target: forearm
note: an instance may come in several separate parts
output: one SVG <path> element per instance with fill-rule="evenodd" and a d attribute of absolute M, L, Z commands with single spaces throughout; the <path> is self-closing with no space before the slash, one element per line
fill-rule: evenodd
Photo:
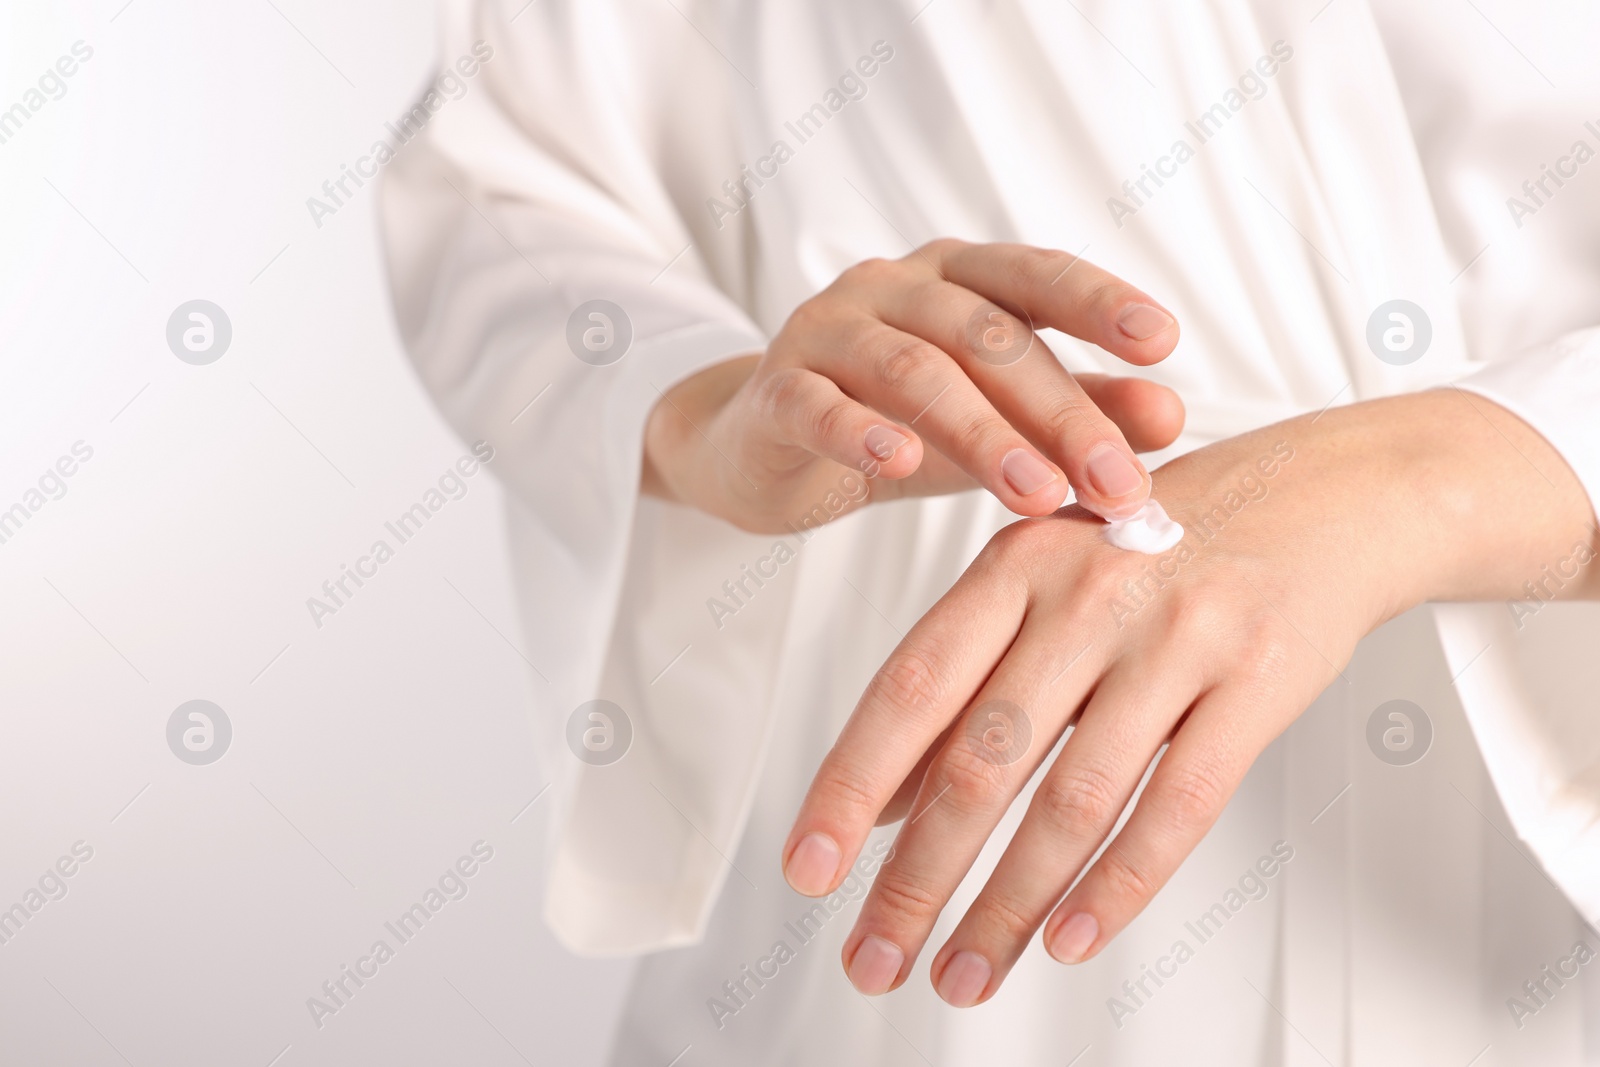
<path fill-rule="evenodd" d="M 1332 408 L 1243 435 L 1212 447 L 1229 450 L 1242 472 L 1281 441 L 1295 456 L 1268 485 L 1270 493 L 1315 507 L 1329 537 L 1319 537 L 1316 553 L 1301 562 L 1311 566 L 1338 565 L 1351 571 L 1351 589 L 1369 600 L 1364 609 L 1381 621 L 1428 600 L 1510 600 L 1527 596 L 1532 581 L 1542 597 L 1600 599 L 1600 568 L 1587 565 L 1597 554 L 1595 515 L 1581 483 L 1557 451 L 1531 426 L 1490 400 L 1458 389 L 1448 388 Z M 1172 479 L 1180 507 L 1193 522 L 1211 502 L 1185 499 L 1182 458 L 1157 473 L 1158 493 Z M 1300 508 L 1256 507 L 1258 521 L 1275 525 L 1283 515 L 1282 538 L 1297 537 L 1288 517 Z"/>

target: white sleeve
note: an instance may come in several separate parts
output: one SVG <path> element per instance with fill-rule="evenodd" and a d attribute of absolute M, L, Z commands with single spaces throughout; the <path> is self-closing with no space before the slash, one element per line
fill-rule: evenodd
<path fill-rule="evenodd" d="M 1593 508 L 1600 503 L 1600 326 L 1574 332 L 1502 359 L 1458 382 L 1459 387 L 1495 401 L 1540 432 L 1574 471 L 1588 495 Z"/>
<path fill-rule="evenodd" d="M 692 569 L 699 551 L 718 577 L 747 534 L 639 497 L 643 426 L 661 391 L 706 365 L 764 348 L 767 339 L 747 312 L 747 237 L 714 230 L 704 202 L 737 167 L 727 74 L 698 34 L 716 34 L 716 4 L 630 0 L 544 0 L 530 4 L 450 0 L 444 5 L 443 68 L 467 56 L 447 91 L 426 97 L 408 142 L 384 173 L 380 210 L 393 298 L 406 350 L 446 418 L 467 440 L 485 439 L 497 450 L 491 468 L 508 486 L 527 657 L 533 665 L 539 754 L 554 791 L 539 813 L 555 821 L 553 868 L 569 873 L 551 892 L 557 933 L 576 949 L 627 951 L 693 936 L 713 888 L 676 907 L 664 887 L 694 879 L 708 887 L 727 874 L 716 850 L 732 850 L 745 775 L 701 775 L 704 759 L 754 771 L 764 732 L 758 716 L 725 725 L 704 720 L 759 704 L 763 659 L 729 638 L 711 655 L 697 652 L 660 685 L 613 677 L 619 656 L 660 668 L 672 655 L 638 650 L 648 610 L 622 607 L 654 554 L 699 583 L 716 584 Z M 583 703 L 601 697 L 631 703 L 636 748 L 620 768 L 584 766 L 563 744 L 568 718 Z M 583 347 L 582 331 L 603 347 L 605 321 L 572 314 L 595 299 L 614 304 L 612 345 L 632 333 L 620 360 Z M 728 751 L 660 755 L 696 723 L 728 740 Z M 714 702 L 673 695 L 673 685 L 700 672 L 721 687 Z M 662 530 L 692 525 L 692 537 Z M 587 803 L 603 777 L 601 800 Z"/>
<path fill-rule="evenodd" d="M 692 30 L 671 6 L 623 0 L 540 0 L 506 23 L 503 4 L 458 0 L 445 6 L 444 67 L 465 56 L 480 59 L 458 100 L 446 95 L 383 176 L 383 226 L 395 307 L 408 350 L 427 386 L 462 433 L 488 437 L 506 456 L 499 470 L 525 500 L 559 500 L 566 528 L 594 519 L 615 530 L 636 495 L 642 421 L 659 390 L 713 362 L 764 347 L 764 336 L 741 308 L 740 242 L 705 239 L 704 199 L 732 146 L 732 121 L 724 83 L 703 65 L 687 65 L 668 76 L 658 68 Z M 626 315 L 616 335 L 632 332 L 625 356 L 612 363 L 603 352 L 581 360 L 568 343 L 569 316 L 592 299 L 610 301 Z M 615 556 L 615 548 L 593 547 L 588 530 L 569 545 L 581 557 Z M 720 262 L 707 262 L 701 250 L 719 250 Z"/>
<path fill-rule="evenodd" d="M 1525 29 L 1551 45 L 1540 52 L 1538 72 L 1492 34 L 1465 34 L 1448 49 L 1437 48 L 1435 12 L 1428 5 L 1375 0 L 1446 242 L 1461 271 L 1454 283 L 1470 355 L 1489 364 L 1457 383 L 1462 390 L 1491 399 L 1523 419 L 1548 440 L 1575 472 L 1593 504 L 1600 503 L 1600 244 L 1600 177 L 1591 161 L 1600 143 L 1600 72 L 1586 53 L 1586 36 L 1560 24 L 1571 12 L 1533 12 Z M 1597 565 L 1587 547 L 1576 543 L 1529 579 L 1543 587 L 1535 596 L 1507 603 L 1438 605 L 1433 610 L 1461 700 L 1506 815 L 1525 847 L 1590 922 L 1600 919 L 1600 717 L 1592 699 L 1600 686 L 1600 603 L 1545 601 L 1580 568 Z"/>
<path fill-rule="evenodd" d="M 1466 712 L 1501 801 L 1515 831 L 1588 921 L 1600 921 L 1600 718 L 1592 699 L 1600 687 L 1600 605 L 1586 602 L 1552 602 L 1563 586 L 1596 563 L 1593 551 L 1593 514 L 1588 529 L 1529 579 L 1528 595 L 1504 604 L 1436 606 L 1441 639 Z M 1462 389 L 1491 399 L 1539 430 L 1575 472 L 1594 506 L 1600 499 L 1600 328 L 1590 328 L 1497 361 L 1458 383 Z"/>

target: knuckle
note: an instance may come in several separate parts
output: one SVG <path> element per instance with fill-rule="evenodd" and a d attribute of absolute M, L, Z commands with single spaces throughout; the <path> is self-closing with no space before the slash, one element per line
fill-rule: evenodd
<path fill-rule="evenodd" d="M 1020 249 L 1011 262 L 1014 275 L 1014 281 L 1025 287 L 1048 285 L 1061 275 L 1065 268 L 1073 262 L 1075 258 L 1064 252 L 1032 246 L 1027 246 Z"/>
<path fill-rule="evenodd" d="M 1059 551 L 1059 547 L 1052 544 L 1053 532 L 1046 524 L 1037 520 L 1025 519 L 1012 523 L 996 532 L 979 555 L 978 562 L 985 568 L 1027 576 L 1041 557 Z M 1082 581 L 1098 580 L 1098 573 L 1094 568 L 1079 576 Z"/>
<path fill-rule="evenodd" d="M 1112 276 L 1097 272 L 1097 276 L 1080 280 L 1082 288 L 1077 290 L 1072 297 L 1077 315 L 1087 318 L 1106 312 L 1134 292 L 1127 284 Z"/>
<path fill-rule="evenodd" d="M 929 434 L 937 433 L 937 446 L 942 453 L 981 483 L 989 484 L 1003 477 L 1001 465 L 1004 454 L 1025 444 L 1021 436 L 980 397 L 966 394 L 953 398 L 947 394 L 928 414 Z M 930 386 L 916 391 L 916 395 L 933 396 L 938 390 Z"/>
<path fill-rule="evenodd" d="M 894 654 L 869 684 L 868 700 L 887 704 L 890 708 L 919 720 L 930 720 L 934 718 L 945 689 L 938 662 L 926 653 L 905 651 Z"/>
<path fill-rule="evenodd" d="M 901 337 L 877 346 L 872 358 L 876 376 L 881 385 L 894 392 L 906 392 L 917 380 L 925 375 L 939 357 L 939 351 L 930 344 L 919 339 L 907 337 Z"/>
<path fill-rule="evenodd" d="M 756 388 L 756 409 L 768 418 L 780 422 L 787 421 L 792 414 L 802 406 L 805 396 L 805 373 L 796 369 L 784 369 L 765 376 Z"/>
<path fill-rule="evenodd" d="M 814 412 L 810 419 L 810 429 L 816 440 L 822 442 L 830 442 L 839 439 L 848 431 L 852 413 L 851 409 L 847 403 L 840 402 L 823 405 Z"/>
<path fill-rule="evenodd" d="M 1228 789 L 1217 767 L 1208 763 L 1191 760 L 1184 767 L 1175 769 L 1162 787 L 1162 805 L 1170 812 L 1177 826 L 1188 827 L 1209 825 L 1224 804 Z"/>
<path fill-rule="evenodd" d="M 1060 774 L 1052 776 L 1039 786 L 1035 801 L 1041 815 L 1048 823 L 1062 831 L 1069 832 L 1085 826 L 1097 834 L 1108 832 L 1120 810 L 1120 791 L 1110 776 L 1096 767 L 1078 766 L 1064 769 Z"/>
<path fill-rule="evenodd" d="M 1145 564 L 1142 559 L 1115 558 L 1106 565 L 1090 568 L 1079 576 L 1077 588 L 1083 603 L 1100 603 L 1123 602 L 1127 600 L 1129 583 L 1137 583 L 1145 579 Z M 1117 553 L 1118 557 L 1132 556 L 1132 553 Z"/>
<path fill-rule="evenodd" d="M 995 893 L 988 896 L 980 902 L 977 918 L 988 937 L 1007 943 L 1021 943 L 1027 941 L 1042 921 L 1042 917 L 1025 912 L 1007 895 Z"/>
<path fill-rule="evenodd" d="M 1051 439 L 1070 443 L 1085 438 L 1100 439 L 1120 434 L 1087 396 L 1062 390 L 1060 394 L 1051 398 L 1051 402 L 1041 405 L 1037 416 L 1041 429 Z"/>
<path fill-rule="evenodd" d="M 960 239 L 949 237 L 944 237 L 930 240 L 906 258 L 927 256 L 937 261 L 967 247 L 970 243 Z"/>
<path fill-rule="evenodd" d="M 1018 550 L 1028 548 L 1036 538 L 1037 534 L 1035 528 L 1036 524 L 1030 523 L 1024 520 L 1011 523 L 992 534 L 989 544 L 999 553 L 1007 556 L 1014 555 Z"/>
<path fill-rule="evenodd" d="M 1005 799 L 1009 768 L 984 758 L 964 743 L 959 742 L 950 746 L 942 753 L 930 778 L 931 782 L 940 783 L 937 795 L 960 812 L 986 811 Z"/>
<path fill-rule="evenodd" d="M 840 276 L 840 282 L 849 287 L 861 289 L 874 289 L 887 284 L 899 276 L 901 265 L 895 261 L 879 257 L 871 257 L 848 267 Z"/>
<path fill-rule="evenodd" d="M 910 925 L 932 921 L 940 911 L 941 901 L 936 894 L 886 869 L 880 873 L 874 883 L 872 892 L 877 899 L 877 907 L 887 914 L 892 925 Z"/>
<path fill-rule="evenodd" d="M 1095 864 L 1095 871 L 1115 899 L 1143 901 L 1151 898 L 1159 888 L 1158 883 L 1129 860 L 1124 850 L 1114 840 Z"/>
<path fill-rule="evenodd" d="M 838 804 L 855 815 L 864 818 L 876 818 L 882 805 L 882 800 L 866 782 L 855 774 L 830 762 L 819 770 L 811 791 L 813 796 L 826 796 L 832 804 Z"/>
<path fill-rule="evenodd" d="M 1250 691 L 1258 693 L 1278 692 L 1288 681 L 1295 656 L 1303 647 L 1303 641 L 1276 612 L 1262 614 L 1244 627 L 1239 647 L 1245 651 L 1244 662 L 1237 666 L 1243 681 L 1248 683 Z M 1234 619 L 1235 633 L 1240 632 Z"/>
<path fill-rule="evenodd" d="M 1008 424 L 994 414 L 980 414 L 972 417 L 954 419 L 947 426 L 946 431 L 957 456 L 972 457 L 976 459 L 991 456 L 998 470 L 998 462 L 1016 439 Z"/>
<path fill-rule="evenodd" d="M 1178 590 L 1169 610 L 1168 624 L 1174 635 L 1186 639 L 1212 640 L 1217 634 L 1233 631 L 1239 622 L 1236 611 L 1229 605 L 1220 602 L 1215 595 L 1208 595 L 1203 591 Z"/>
<path fill-rule="evenodd" d="M 1010 571 L 1016 569 L 1032 552 L 1031 546 L 1035 537 L 1034 524 L 1024 520 L 1012 523 L 995 532 L 979 554 L 974 566 L 990 570 Z"/>
<path fill-rule="evenodd" d="M 783 333 L 804 335 L 819 332 L 831 317 L 832 287 L 800 303 L 790 314 L 784 326 Z"/>

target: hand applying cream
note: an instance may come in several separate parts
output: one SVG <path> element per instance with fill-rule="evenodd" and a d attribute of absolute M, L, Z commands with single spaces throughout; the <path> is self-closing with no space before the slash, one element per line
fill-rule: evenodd
<path fill-rule="evenodd" d="M 1104 531 L 1105 539 L 1120 549 L 1148 554 L 1157 554 L 1178 545 L 1184 535 L 1183 527 L 1169 517 L 1158 501 L 1150 499 L 1133 515 L 1125 519 L 1109 520 Z"/>
<path fill-rule="evenodd" d="M 1171 520 L 1159 503 L 1149 498 L 1146 491 L 1142 500 L 1126 501 L 1114 512 L 1110 513 L 1079 496 L 1079 503 L 1108 521 L 1103 535 L 1110 543 L 1123 550 L 1154 554 L 1167 550 L 1182 540 L 1182 526 Z M 1095 488 L 1108 497 L 1130 496 L 1144 487 L 1145 477 L 1118 449 L 1108 443 L 1097 448 L 1089 458 L 1087 472 Z"/>

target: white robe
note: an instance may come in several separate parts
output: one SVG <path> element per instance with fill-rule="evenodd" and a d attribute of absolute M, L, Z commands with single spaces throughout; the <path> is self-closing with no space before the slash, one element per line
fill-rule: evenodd
<path fill-rule="evenodd" d="M 397 316 L 419 372 L 461 433 L 494 442 L 510 496 L 529 659 L 542 677 L 536 720 L 557 825 L 546 916 L 575 951 L 649 955 L 639 969 L 613 1053 L 617 1064 L 1041 1064 L 1600 1064 L 1600 965 L 1573 963 L 1575 946 L 1599 949 L 1600 783 L 1600 608 L 1589 604 L 1428 605 L 1370 635 L 1338 682 L 1261 757 L 1214 830 L 1141 917 L 1093 962 L 1065 969 L 1033 945 L 991 1003 L 959 1012 L 936 1001 L 925 964 L 1004 846 L 1014 814 L 975 866 L 903 990 L 872 1002 L 852 992 L 837 958 L 857 905 L 840 897 L 814 919 L 777 872 L 778 853 L 807 781 L 877 665 L 1009 515 L 982 492 L 869 507 L 808 537 L 756 537 L 637 493 L 642 425 L 660 390 L 718 360 L 760 349 L 793 308 L 853 263 L 944 236 L 1015 241 L 1075 251 L 1155 294 L 1184 324 L 1179 351 L 1146 374 L 1179 390 L 1190 420 L 1172 455 L 1303 411 L 1456 381 L 1513 409 L 1548 437 L 1600 500 L 1600 165 L 1573 147 L 1600 148 L 1599 14 L 1574 2 L 1533 11 L 1478 2 L 1275 4 L 1260 0 L 916 0 L 882 5 L 849 0 L 544 0 L 531 4 L 454 0 L 445 6 L 445 62 L 487 41 L 493 57 L 388 171 L 382 199 Z M 580 764 L 563 741 L 572 710 L 598 696 L 620 704 L 633 726 L 632 748 L 609 767 Z M 591 367 L 567 348 L 568 313 L 591 298 L 615 301 L 632 322 L 632 347 L 617 364 Z M 1396 697 L 1423 707 L 1435 734 L 1421 762 L 1391 767 L 1368 750 L 1368 716 Z M 1395 297 L 1426 309 L 1432 347 L 1407 367 L 1378 361 L 1365 340 L 1370 313 Z M 1103 351 L 1048 333 L 1069 369 L 1127 371 Z M 1260 883 L 1240 879 L 1275 846 L 1294 855 Z M 1219 902 L 1227 925 L 1202 942 L 1191 924 Z"/>

